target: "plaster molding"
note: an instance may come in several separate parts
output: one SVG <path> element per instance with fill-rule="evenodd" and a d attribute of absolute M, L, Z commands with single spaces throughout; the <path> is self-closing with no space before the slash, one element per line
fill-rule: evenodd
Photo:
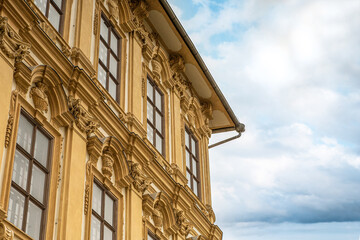
<path fill-rule="evenodd" d="M 0 49 L 4 52 L 6 56 L 12 59 L 15 59 L 15 62 L 19 62 L 23 60 L 30 52 L 29 50 L 31 46 L 30 44 L 22 40 L 18 34 L 14 32 L 8 23 L 8 19 L 9 18 L 0 16 Z"/>
<path fill-rule="evenodd" d="M 36 82 L 34 87 L 31 88 L 30 92 L 30 96 L 33 100 L 35 108 L 43 113 L 43 112 L 47 113 L 48 111 L 48 104 L 47 89 L 47 85 L 40 81 L 38 82 Z"/>

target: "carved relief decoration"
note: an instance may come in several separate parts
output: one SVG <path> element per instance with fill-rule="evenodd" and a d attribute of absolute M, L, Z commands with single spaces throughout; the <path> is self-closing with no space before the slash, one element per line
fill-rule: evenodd
<path fill-rule="evenodd" d="M 11 135 L 12 135 L 14 120 L 14 115 L 15 107 L 17 99 L 18 92 L 17 91 L 13 91 L 11 98 L 11 102 L 10 107 L 9 116 L 6 129 L 5 138 L 5 148 L 7 148 L 10 142 Z"/>
<path fill-rule="evenodd" d="M 35 87 L 31 88 L 30 93 L 30 97 L 32 97 L 34 104 L 36 109 L 40 110 L 42 112 L 48 112 L 47 92 L 47 86 L 42 82 L 36 82 L 35 85 Z"/>
<path fill-rule="evenodd" d="M 113 173 L 113 169 L 114 161 L 111 151 L 107 148 L 105 148 L 103 152 L 102 159 L 102 172 L 105 177 L 109 179 L 110 179 Z"/>
<path fill-rule="evenodd" d="M 0 16 L 0 49 L 4 52 L 6 56 L 12 59 L 15 59 L 15 63 L 23 60 L 25 56 L 29 54 L 30 44 L 23 41 L 18 34 L 14 32 L 8 24 L 8 19 L 9 18 Z"/>
<path fill-rule="evenodd" d="M 159 204 L 155 204 L 153 212 L 153 216 L 152 216 L 154 223 L 155 227 L 159 228 L 163 227 L 163 219 L 164 219 L 163 215 L 162 210 Z"/>
<path fill-rule="evenodd" d="M 88 212 L 89 202 L 90 187 L 88 183 L 86 183 L 85 189 L 84 204 L 84 213 L 86 216 Z"/>
<path fill-rule="evenodd" d="M 133 183 L 134 188 L 138 191 L 142 193 L 147 189 L 152 182 L 151 178 L 145 176 L 145 175 L 141 169 L 139 163 L 131 162 L 133 161 L 128 161 L 129 163 L 130 170 L 130 174 L 134 180 Z"/>
<path fill-rule="evenodd" d="M 97 120 L 95 120 L 93 116 L 87 111 L 85 109 L 81 104 L 81 100 L 79 99 L 75 99 L 74 97 L 70 96 L 69 95 L 68 102 L 68 106 L 70 113 L 74 116 L 76 125 L 80 130 L 84 132 L 89 136 L 90 134 L 95 132 L 100 126 L 100 125 Z"/>
<path fill-rule="evenodd" d="M 175 210 L 176 223 L 179 228 L 179 232 L 183 235 L 187 236 L 192 229 L 193 228 L 191 223 L 190 222 L 186 217 L 183 211 L 181 210 L 175 209 L 174 212 Z"/>
<path fill-rule="evenodd" d="M 145 0 L 128 0 L 129 5 L 134 15 L 141 21 L 145 18 L 148 17 L 148 8 L 149 6 Z"/>
<path fill-rule="evenodd" d="M 55 30 L 54 30 L 52 26 L 50 26 L 45 22 L 40 22 L 39 26 L 40 26 L 42 30 L 46 33 L 51 40 L 55 42 L 56 40 L 56 36 L 57 34 Z"/>
<path fill-rule="evenodd" d="M 3 240 L 12 240 L 14 239 L 14 235 L 13 231 L 8 228 L 4 223 L 5 222 L 0 222 L 0 239 Z"/>
<path fill-rule="evenodd" d="M 111 16 L 112 17 L 116 20 L 120 19 L 119 18 L 119 15 L 118 0 L 108 0 L 107 2 L 109 10 L 109 12 Z"/>

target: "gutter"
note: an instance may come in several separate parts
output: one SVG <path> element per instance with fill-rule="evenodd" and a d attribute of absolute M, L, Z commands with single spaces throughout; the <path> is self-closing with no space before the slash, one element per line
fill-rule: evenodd
<path fill-rule="evenodd" d="M 178 19 L 167 1 L 168 0 L 159 0 L 161 5 L 162 5 L 166 12 L 178 31 L 198 63 L 204 73 L 208 79 L 211 85 L 220 99 L 223 105 L 230 116 L 231 120 L 234 122 L 235 126 L 231 127 L 216 129 L 211 130 L 213 133 L 217 133 L 229 131 L 235 131 L 239 133 L 237 138 L 241 136 L 241 133 L 245 131 L 245 125 L 242 123 L 240 123 L 232 110 L 223 94 L 219 88 L 215 81 L 204 62 L 185 30 Z"/>

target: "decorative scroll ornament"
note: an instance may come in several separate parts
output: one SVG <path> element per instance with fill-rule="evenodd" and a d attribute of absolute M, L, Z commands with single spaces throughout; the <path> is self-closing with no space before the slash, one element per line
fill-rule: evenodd
<path fill-rule="evenodd" d="M 0 49 L 4 52 L 6 56 L 12 59 L 15 59 L 15 62 L 19 62 L 23 60 L 26 55 L 29 54 L 29 50 L 31 46 L 30 44 L 25 42 L 21 40 L 20 36 L 13 31 L 8 24 L 8 18 L 6 17 L 1 17 L 0 15 Z"/>
<path fill-rule="evenodd" d="M 105 149 L 102 156 L 102 172 L 105 177 L 109 179 L 110 179 L 113 173 L 113 166 L 114 162 L 112 154 L 110 150 L 109 149 Z"/>
<path fill-rule="evenodd" d="M 47 93 L 47 86 L 42 82 L 36 82 L 34 87 L 30 90 L 30 95 L 33 99 L 34 104 L 36 109 L 40 110 L 42 112 L 48 112 L 48 107 L 46 91 Z"/>
<path fill-rule="evenodd" d="M 72 115 L 74 116 L 76 125 L 81 131 L 85 132 L 88 136 L 96 131 L 100 126 L 100 125 L 94 118 L 91 114 L 87 112 L 83 106 L 81 105 L 81 101 L 82 100 L 78 99 L 73 98 L 75 97 L 69 96 L 68 103 L 69 110 Z"/>
<path fill-rule="evenodd" d="M 13 231 L 8 228 L 4 223 L 5 222 L 0 222 L 0 239 L 3 240 L 12 240 L 14 239 L 14 235 Z"/>
<path fill-rule="evenodd" d="M 182 56 L 178 54 L 172 54 L 170 57 L 169 62 L 171 69 L 175 72 L 183 72 L 185 69 L 185 64 L 184 60 Z"/>
<path fill-rule="evenodd" d="M 149 186 L 152 182 L 151 178 L 145 176 L 145 175 L 140 168 L 140 164 L 135 162 L 129 161 L 130 170 L 130 174 L 133 178 L 134 179 L 133 184 L 135 189 L 140 192 L 143 193 Z"/>

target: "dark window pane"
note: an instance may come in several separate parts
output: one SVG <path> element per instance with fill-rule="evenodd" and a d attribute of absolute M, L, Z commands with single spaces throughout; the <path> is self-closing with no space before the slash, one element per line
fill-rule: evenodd
<path fill-rule="evenodd" d="M 155 113 L 156 119 L 156 128 L 161 134 L 162 132 L 162 119 L 161 115 L 157 112 Z"/>
<path fill-rule="evenodd" d="M 191 138 L 191 145 L 192 143 L 191 149 L 192 147 L 192 152 L 195 156 L 196 154 L 196 143 L 193 138 L 192 140 Z"/>
<path fill-rule="evenodd" d="M 100 240 L 100 230 L 101 222 L 93 215 L 92 214 L 91 223 L 91 240 Z"/>
<path fill-rule="evenodd" d="M 118 74 L 117 75 L 118 69 L 118 62 L 112 54 L 110 54 L 110 71 L 112 75 L 116 78 L 119 76 L 117 76 Z"/>
<path fill-rule="evenodd" d="M 99 58 L 106 67 L 107 65 L 107 56 L 108 52 L 107 48 L 101 40 L 100 39 L 99 50 Z"/>
<path fill-rule="evenodd" d="M 26 233 L 30 236 L 35 240 L 39 239 L 40 237 L 40 232 L 42 213 L 42 209 L 41 209 L 37 206 L 31 202 L 29 202 L 27 219 L 26 222 Z"/>
<path fill-rule="evenodd" d="M 161 154 L 162 152 L 162 139 L 160 135 L 158 134 L 156 134 L 156 148 Z"/>
<path fill-rule="evenodd" d="M 153 107 L 150 102 L 147 102 L 147 119 L 152 123 L 154 122 L 154 118 L 153 120 L 154 116 Z"/>
<path fill-rule="evenodd" d="M 112 198 L 110 198 L 106 193 L 105 198 L 105 207 L 104 218 L 109 224 L 113 225 L 113 221 L 114 209 L 113 210 L 114 202 Z"/>
<path fill-rule="evenodd" d="M 162 99 L 160 93 L 157 91 L 155 91 L 155 98 L 156 96 L 155 103 L 157 108 L 161 111 L 162 109 Z"/>
<path fill-rule="evenodd" d="M 35 165 L 33 165 L 32 175 L 31 177 L 30 194 L 43 204 L 44 194 L 44 189 L 46 174 L 40 169 Z"/>
<path fill-rule="evenodd" d="M 98 79 L 101 84 L 105 89 L 106 87 L 106 72 L 100 64 L 98 66 Z"/>
<path fill-rule="evenodd" d="M 116 100 L 117 99 L 116 95 L 117 91 L 117 85 L 110 77 L 109 82 L 109 88 L 108 90 L 110 94 L 113 98 L 114 99 Z"/>
<path fill-rule="evenodd" d="M 186 175 L 188 181 L 188 185 L 191 189 L 191 176 L 189 172 L 187 170 Z"/>
<path fill-rule="evenodd" d="M 35 0 L 34 2 L 36 6 L 40 9 L 40 10 L 45 16 L 46 10 L 47 0 Z"/>
<path fill-rule="evenodd" d="M 194 194 L 198 196 L 198 184 L 196 180 L 194 180 L 193 183 L 193 192 L 196 193 Z"/>
<path fill-rule="evenodd" d="M 100 216 L 101 214 L 102 197 L 102 190 L 95 184 L 93 184 L 93 194 L 92 205 L 92 209 L 96 211 Z"/>
<path fill-rule="evenodd" d="M 22 115 L 20 116 L 19 125 L 17 139 L 17 143 L 21 146 L 29 153 L 30 153 L 32 137 L 33 135 L 33 128 L 34 126 Z"/>
<path fill-rule="evenodd" d="M 104 240 L 111 240 L 113 237 L 113 233 L 108 227 L 104 226 Z"/>
<path fill-rule="evenodd" d="M 12 187 L 11 186 L 10 193 L 9 203 L 8 214 L 8 220 L 13 223 L 16 227 L 21 229 L 23 220 L 23 216 L 24 208 L 25 197 Z"/>
<path fill-rule="evenodd" d="M 193 175 L 197 177 L 197 163 L 193 158 L 192 163 L 192 165 Z"/>
<path fill-rule="evenodd" d="M 105 23 L 104 19 L 102 17 L 101 22 L 100 31 L 100 35 L 103 37 L 106 42 L 108 42 L 108 28 Z"/>
<path fill-rule="evenodd" d="M 152 127 L 150 127 L 152 126 L 148 124 L 147 127 L 147 136 L 149 141 L 153 144 L 154 140 L 154 131 Z"/>
<path fill-rule="evenodd" d="M 147 95 L 150 100 L 153 101 L 153 87 L 150 83 L 148 79 L 147 84 Z"/>
<path fill-rule="evenodd" d="M 41 163 L 44 167 L 47 167 L 48 153 L 49 147 L 49 143 L 50 141 L 41 131 L 37 130 L 36 133 L 36 140 L 34 154 L 35 159 Z"/>
<path fill-rule="evenodd" d="M 29 160 L 18 151 L 16 149 L 15 156 L 13 170 L 12 176 L 12 180 L 25 190 L 26 188 L 28 174 Z"/>
<path fill-rule="evenodd" d="M 188 151 L 186 151 L 186 166 L 190 169 L 191 168 L 190 163 L 190 155 Z"/>
<path fill-rule="evenodd" d="M 189 136 L 187 132 L 185 130 L 185 145 L 189 148 L 190 148 L 189 141 Z"/>
<path fill-rule="evenodd" d="M 59 31 L 60 25 L 60 16 L 61 16 L 57 11 L 52 5 L 51 3 L 49 9 L 49 14 L 48 18 L 50 22 L 55 28 L 56 29 Z"/>
<path fill-rule="evenodd" d="M 111 34 L 111 48 L 117 57 L 118 53 L 118 40 L 114 33 L 112 31 Z"/>

